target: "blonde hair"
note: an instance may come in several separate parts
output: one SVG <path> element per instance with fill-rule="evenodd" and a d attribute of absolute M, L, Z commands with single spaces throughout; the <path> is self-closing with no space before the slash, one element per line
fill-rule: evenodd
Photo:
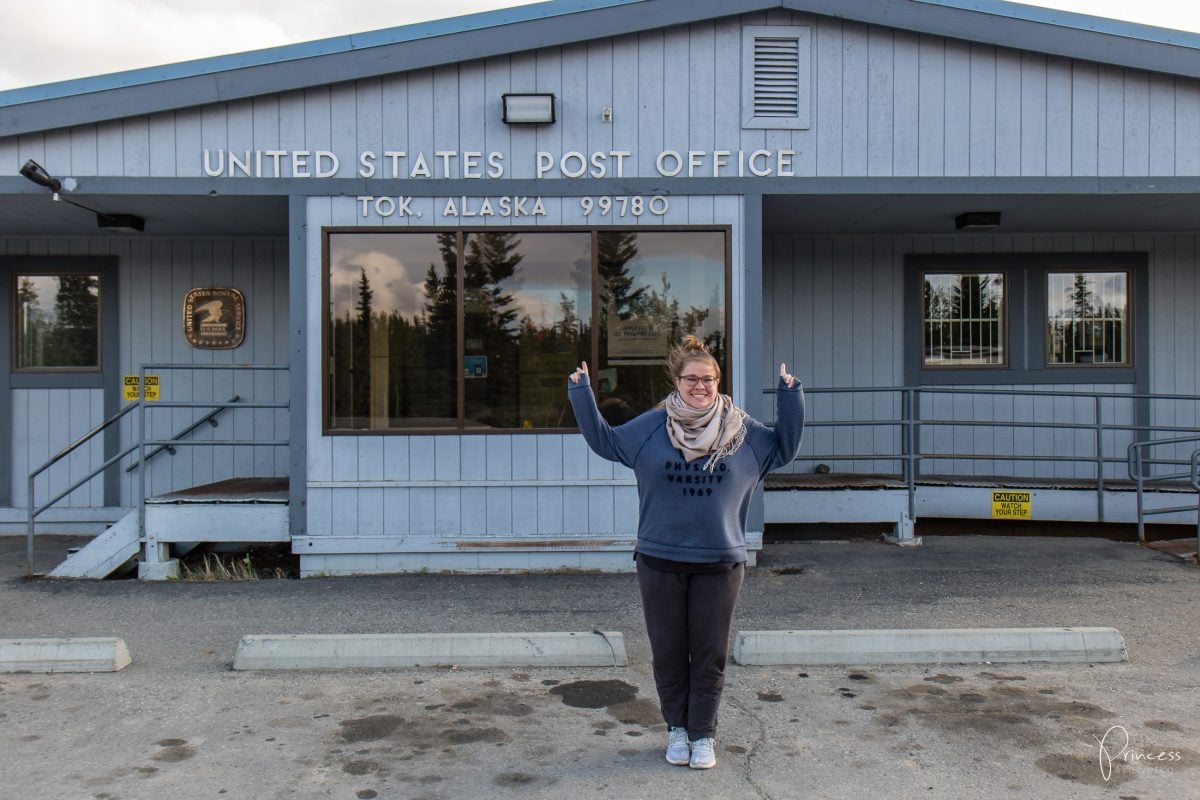
<path fill-rule="evenodd" d="M 692 334 L 683 338 L 680 344 L 674 347 L 669 354 L 667 364 L 670 378 L 672 382 L 682 376 L 684 367 L 691 361 L 702 361 L 710 365 L 713 369 L 719 382 L 722 375 L 720 365 L 704 343 Z"/>

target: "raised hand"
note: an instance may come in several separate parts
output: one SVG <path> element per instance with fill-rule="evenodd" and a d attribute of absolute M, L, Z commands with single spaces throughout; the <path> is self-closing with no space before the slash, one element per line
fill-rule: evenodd
<path fill-rule="evenodd" d="M 797 379 L 792 375 L 787 372 L 785 363 L 780 363 L 780 377 L 789 389 L 795 386 Z"/>
<path fill-rule="evenodd" d="M 569 378 L 573 383 L 578 384 L 581 376 L 585 376 L 589 375 L 588 368 L 585 360 L 584 362 L 581 362 L 581 366 L 574 371 L 569 377 Z"/>

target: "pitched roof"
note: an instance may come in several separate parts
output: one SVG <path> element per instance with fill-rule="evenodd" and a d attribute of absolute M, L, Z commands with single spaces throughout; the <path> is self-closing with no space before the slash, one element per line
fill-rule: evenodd
<path fill-rule="evenodd" d="M 776 8 L 828 16 L 978 42 L 1191 77 L 1200 77 L 1200 35 L 994 0 L 555 0 L 536 4 L 334 38 L 0 92 L 0 136 L 10 136 L 371 77 Z"/>

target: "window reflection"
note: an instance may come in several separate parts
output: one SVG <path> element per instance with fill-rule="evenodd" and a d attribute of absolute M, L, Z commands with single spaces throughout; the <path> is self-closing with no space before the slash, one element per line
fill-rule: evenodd
<path fill-rule="evenodd" d="M 100 311 L 99 274 L 61 274 L 57 275 L 16 275 L 16 329 L 15 333 L 16 369 L 99 369 Z"/>
<path fill-rule="evenodd" d="M 924 291 L 924 308 L 922 328 L 924 342 L 923 365 L 928 366 L 974 366 L 1005 364 L 1004 297 L 1004 273 L 925 273 L 923 277 Z"/>
<path fill-rule="evenodd" d="M 436 234 L 332 234 L 329 238 L 330 279 L 329 296 L 331 320 L 328 350 L 332 361 L 328 390 L 331 404 L 330 426 L 337 428 L 454 428 L 457 423 L 456 377 L 457 261 L 455 232 Z"/>
<path fill-rule="evenodd" d="M 334 429 L 473 430 L 567 429 L 577 427 L 565 391 L 566 376 L 582 361 L 589 361 L 603 414 L 616 425 L 656 405 L 672 388 L 664 366 L 670 347 L 688 332 L 706 341 L 723 365 L 726 358 L 726 242 L 724 231 L 615 232 L 494 230 L 462 232 L 332 232 L 328 234 L 329 296 L 327 332 L 329 426 Z M 600 310 L 600 330 L 593 327 L 593 297 Z"/>
<path fill-rule="evenodd" d="M 1106 364 L 1127 364 L 1128 278 L 1125 272 L 1074 273 L 1052 272 L 1047 275 L 1047 335 L 1048 363 L 1053 365 Z"/>
<path fill-rule="evenodd" d="M 589 233 L 518 233 L 498 231 L 467 234 L 464 241 L 464 385 L 466 426 L 497 428 L 571 428 L 576 424 L 564 391 L 565 377 L 583 360 L 590 360 L 591 284 L 591 238 Z"/>
<path fill-rule="evenodd" d="M 599 363 L 592 376 L 598 390 L 601 412 L 611 424 L 618 424 L 656 405 L 674 388 L 664 366 L 672 345 L 689 333 L 703 340 L 726 371 L 725 290 L 725 236 L 720 231 L 636 232 L 607 231 L 598 233 L 598 266 L 600 278 Z M 720 391 L 729 392 L 726 384 Z"/>

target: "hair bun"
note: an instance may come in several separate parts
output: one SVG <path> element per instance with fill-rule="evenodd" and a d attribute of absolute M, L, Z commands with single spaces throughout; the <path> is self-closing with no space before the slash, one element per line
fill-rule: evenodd
<path fill-rule="evenodd" d="M 668 378 L 673 382 L 682 375 L 683 368 L 691 361 L 704 361 L 711 367 L 718 379 L 721 375 L 721 367 L 717 360 L 702 340 L 693 335 L 687 335 L 681 338 L 679 345 L 672 347 L 665 364 L 668 372 Z"/>

